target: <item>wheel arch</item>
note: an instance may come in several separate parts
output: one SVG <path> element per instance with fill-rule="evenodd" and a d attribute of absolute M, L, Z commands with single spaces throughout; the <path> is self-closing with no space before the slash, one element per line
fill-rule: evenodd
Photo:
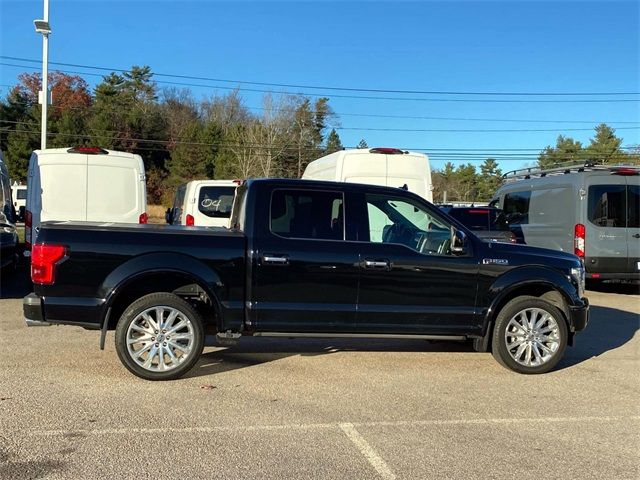
<path fill-rule="evenodd" d="M 138 298 L 150 293 L 159 292 L 177 293 L 182 296 L 203 296 L 204 304 L 208 300 L 212 315 L 203 315 L 204 324 L 211 324 L 217 328 L 222 323 L 223 310 L 217 290 L 224 287 L 218 275 L 201 262 L 189 256 L 177 254 L 152 254 L 134 258 L 117 268 L 106 278 L 101 287 L 105 300 L 101 322 L 101 348 L 103 348 L 106 331 L 114 329 L 117 322 L 125 308 Z"/>
<path fill-rule="evenodd" d="M 491 347 L 491 339 L 496 318 L 501 309 L 510 301 L 521 296 L 531 296 L 540 298 L 547 301 L 558 308 L 561 312 L 569 333 L 568 344 L 572 346 L 574 333 L 570 320 L 570 311 L 569 306 L 573 304 L 571 291 L 573 287 L 569 280 L 557 271 L 545 268 L 515 269 L 504 276 L 497 279 L 490 289 L 492 300 L 484 313 L 483 336 L 476 341 L 476 349 L 482 351 L 489 351 Z"/>

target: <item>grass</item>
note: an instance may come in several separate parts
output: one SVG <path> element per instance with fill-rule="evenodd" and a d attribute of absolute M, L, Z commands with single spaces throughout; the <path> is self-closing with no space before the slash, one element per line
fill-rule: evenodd
<path fill-rule="evenodd" d="M 149 223 L 160 224 L 165 223 L 165 216 L 166 208 L 162 205 L 147 205 L 147 213 L 149 217 Z"/>

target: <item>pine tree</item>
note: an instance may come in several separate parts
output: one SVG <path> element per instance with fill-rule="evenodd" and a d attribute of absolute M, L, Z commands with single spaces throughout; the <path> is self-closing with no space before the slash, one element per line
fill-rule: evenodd
<path fill-rule="evenodd" d="M 614 129 L 605 124 L 600 124 L 595 129 L 595 134 L 587 148 L 585 149 L 586 157 L 589 161 L 600 164 L 604 164 L 623 163 L 626 155 L 621 149 L 622 139 L 616 136 Z"/>
<path fill-rule="evenodd" d="M 359 149 L 367 149 L 369 148 L 367 142 L 363 139 L 361 139 L 356 148 Z"/>
<path fill-rule="evenodd" d="M 339 136 L 335 129 L 332 129 L 330 133 L 329 133 L 327 137 L 326 148 L 326 154 L 328 154 L 344 149 Z"/>

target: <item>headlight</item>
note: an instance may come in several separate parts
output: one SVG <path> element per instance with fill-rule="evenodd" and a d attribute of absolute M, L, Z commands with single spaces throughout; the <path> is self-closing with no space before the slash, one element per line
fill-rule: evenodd
<path fill-rule="evenodd" d="M 579 297 L 583 297 L 585 293 L 585 270 L 583 265 L 579 267 L 571 268 L 571 276 L 576 284 Z"/>

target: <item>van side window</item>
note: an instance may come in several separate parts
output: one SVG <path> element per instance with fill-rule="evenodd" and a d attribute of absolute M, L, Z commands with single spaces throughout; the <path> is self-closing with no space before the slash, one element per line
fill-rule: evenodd
<path fill-rule="evenodd" d="M 629 185 L 627 194 L 628 208 L 628 228 L 640 228 L 640 186 L 636 185 Z"/>
<path fill-rule="evenodd" d="M 270 213 L 270 224 L 272 233 L 288 238 L 327 240 L 344 240 L 344 201 L 342 192 L 335 192 L 304 190 L 276 190 L 272 193 Z"/>
<path fill-rule="evenodd" d="M 451 225 L 440 217 L 435 215 L 418 203 L 385 195 L 375 194 L 366 194 L 369 230 L 369 241 L 376 243 L 389 243 L 402 244 L 418 252 L 433 255 L 450 255 Z"/>
<path fill-rule="evenodd" d="M 506 219 L 509 224 L 529 224 L 529 208 L 531 193 L 530 191 L 523 191 L 521 192 L 507 193 L 504 198 L 503 209 Z"/>
<path fill-rule="evenodd" d="M 590 222 L 598 226 L 605 227 L 623 228 L 626 227 L 626 187 L 623 185 L 594 185 L 589 187 L 588 194 L 588 218 Z"/>

